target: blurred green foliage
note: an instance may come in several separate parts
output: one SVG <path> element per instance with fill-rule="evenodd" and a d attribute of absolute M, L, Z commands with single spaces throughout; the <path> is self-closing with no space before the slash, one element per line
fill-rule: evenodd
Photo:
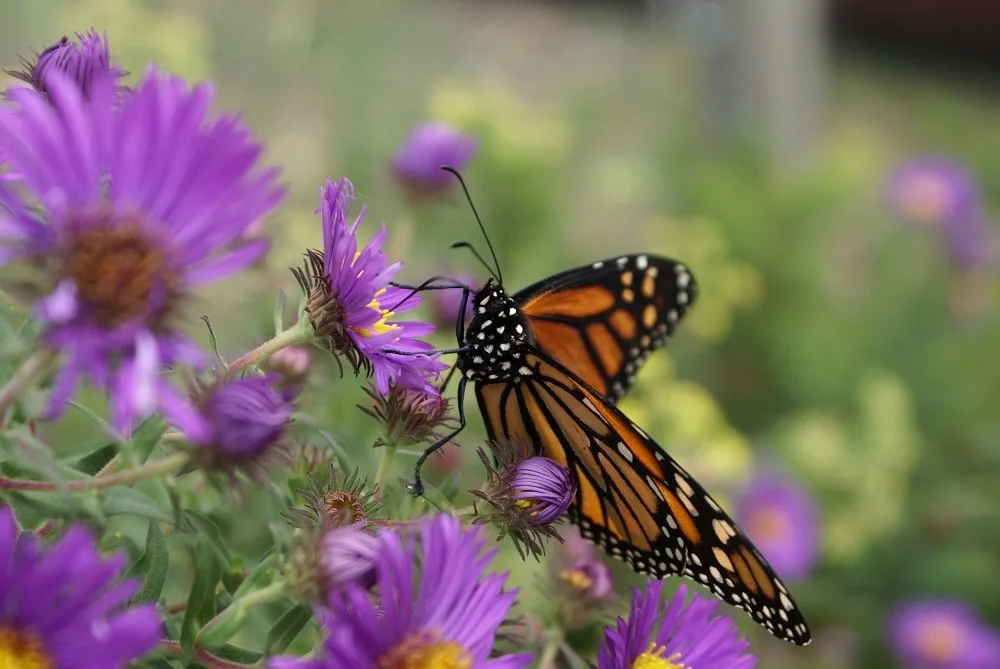
<path fill-rule="evenodd" d="M 886 667 L 885 615 L 905 598 L 942 594 L 966 599 L 1000 625 L 1000 601 L 991 585 L 1000 566 L 1000 413 L 996 409 L 1000 375 L 1000 330 L 991 304 L 981 305 L 973 323 L 957 318 L 948 305 L 956 283 L 934 238 L 890 222 L 880 203 L 881 180 L 896 159 L 927 150 L 950 153 L 972 166 L 992 199 L 1000 195 L 1000 136 L 993 132 L 995 95 L 970 82 L 843 57 L 831 74 L 836 97 L 826 153 L 806 170 L 778 175 L 753 142 L 720 147 L 696 133 L 692 82 L 670 45 L 612 17 L 575 19 L 568 13 L 509 5 L 506 27 L 487 24 L 501 12 L 474 4 L 375 2 L 332 6 L 306 1 L 274 7 L 234 2 L 17 1 L 0 7 L 0 50 L 8 62 L 73 30 L 106 29 L 117 60 L 136 74 L 149 59 L 192 79 L 213 77 L 225 105 L 241 109 L 268 141 L 272 159 L 284 163 L 294 196 L 270 229 L 277 248 L 251 285 L 232 281 L 198 306 L 215 321 L 224 349 L 234 353 L 267 337 L 274 291 L 297 291 L 285 268 L 321 240 L 313 208 L 323 177 L 349 175 L 369 207 L 368 234 L 382 218 L 390 229 L 390 251 L 407 262 L 406 279 L 418 279 L 446 268 L 480 269 L 447 245 L 461 238 L 482 244 L 462 199 L 410 208 L 388 176 L 387 160 L 412 123 L 433 118 L 451 122 L 477 135 L 481 150 L 465 176 L 497 250 L 511 290 L 569 266 L 641 249 L 681 258 L 693 269 L 702 287 L 698 305 L 666 352 L 653 357 L 624 409 L 723 499 L 730 499 L 758 462 L 779 461 L 808 484 L 822 507 L 823 562 L 814 578 L 792 586 L 821 640 L 813 649 L 788 650 L 745 625 L 766 667 Z M 305 410 L 364 470 L 373 466 L 376 425 L 353 407 L 365 397 L 347 382 L 333 395 L 306 396 Z M 598 68 L 588 76 L 542 68 L 547 40 L 564 39 L 564 30 L 581 40 L 581 56 L 560 61 L 570 70 L 626 49 L 629 69 Z M 214 519 L 233 546 L 256 560 L 272 541 L 266 527 L 219 515 Z M 532 584 L 544 567 L 520 562 L 511 550 L 501 560 L 525 591 L 526 608 L 539 601 Z M 473 486 L 481 474 L 471 454 L 483 432 L 477 417 L 463 437 L 462 486 Z M 825 628 L 860 639 L 858 655 L 842 665 L 822 640 Z M 273 500 L 262 490 L 240 517 L 274 517 Z M 209 512 L 218 502 L 208 488 L 188 503 Z M 252 646 L 265 622 L 252 620 L 241 640 Z M 336 374 L 335 364 L 320 360 L 313 380 Z"/>

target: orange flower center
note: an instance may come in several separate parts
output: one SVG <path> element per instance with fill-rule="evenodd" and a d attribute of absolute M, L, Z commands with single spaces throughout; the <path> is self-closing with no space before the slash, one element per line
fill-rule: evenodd
<path fill-rule="evenodd" d="M 751 513 L 747 529 L 756 542 L 775 542 L 787 539 L 791 534 L 790 522 L 786 514 L 779 508 L 772 506 L 765 506 Z"/>
<path fill-rule="evenodd" d="M 110 224 L 110 212 L 101 210 L 78 213 L 80 231 L 71 237 L 62 273 L 65 278 L 72 280 L 77 292 L 77 298 L 100 325 L 111 328 L 136 319 L 159 321 L 165 315 L 178 293 L 176 277 L 168 266 L 162 245 L 149 238 L 143 231 L 139 220 L 118 220 L 113 228 Z"/>
<path fill-rule="evenodd" d="M 928 659 L 937 662 L 947 662 L 955 659 L 963 638 L 962 630 L 953 623 L 945 620 L 941 620 L 932 622 L 926 626 L 918 641 L 921 654 Z"/>
<path fill-rule="evenodd" d="M 25 630 L 17 630 L 4 626 L 0 626 L 0 669 L 51 669 L 55 666 L 53 660 L 45 653 L 41 639 L 36 633 Z"/>

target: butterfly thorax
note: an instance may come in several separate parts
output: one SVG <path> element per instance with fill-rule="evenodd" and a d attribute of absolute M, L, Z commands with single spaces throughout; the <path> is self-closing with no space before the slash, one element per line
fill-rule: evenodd
<path fill-rule="evenodd" d="M 465 351 L 458 356 L 458 366 L 470 381 L 502 381 L 522 377 L 524 347 L 532 342 L 531 330 L 527 320 L 521 313 L 514 302 L 499 285 L 490 280 L 473 298 L 473 317 L 466 330 L 465 337 Z"/>

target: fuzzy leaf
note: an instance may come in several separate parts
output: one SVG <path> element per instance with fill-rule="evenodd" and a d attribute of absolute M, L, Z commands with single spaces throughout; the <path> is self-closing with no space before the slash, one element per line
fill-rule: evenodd
<path fill-rule="evenodd" d="M 141 577 L 143 581 L 142 589 L 133 597 L 132 604 L 143 602 L 154 602 L 158 600 L 166 580 L 169 563 L 169 554 L 166 542 L 157 522 L 150 520 L 148 527 L 144 554 L 130 566 L 127 572 L 128 577 Z"/>
<path fill-rule="evenodd" d="M 215 552 L 199 541 L 194 550 L 195 574 L 188 601 L 181 630 L 180 643 L 185 652 L 190 656 L 193 651 L 194 640 L 200 628 L 215 615 L 215 591 L 221 575 L 221 568 Z"/>

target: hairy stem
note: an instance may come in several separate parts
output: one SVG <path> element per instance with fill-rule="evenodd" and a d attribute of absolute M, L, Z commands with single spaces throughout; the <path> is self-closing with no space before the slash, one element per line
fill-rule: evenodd
<path fill-rule="evenodd" d="M 308 322 L 303 320 L 273 337 L 228 365 L 227 372 L 231 373 L 246 367 L 259 365 L 277 351 L 288 346 L 308 343 L 314 336 L 312 327 Z"/>
<path fill-rule="evenodd" d="M 121 485 L 129 485 L 142 480 L 171 474 L 182 468 L 188 461 L 188 454 L 178 453 L 162 459 L 137 467 L 83 481 L 73 481 L 65 483 L 65 489 L 72 491 L 79 491 L 98 490 Z M 14 479 L 0 476 L 0 489 L 42 492 L 56 491 L 60 488 L 54 483 L 47 481 L 37 481 Z"/>

